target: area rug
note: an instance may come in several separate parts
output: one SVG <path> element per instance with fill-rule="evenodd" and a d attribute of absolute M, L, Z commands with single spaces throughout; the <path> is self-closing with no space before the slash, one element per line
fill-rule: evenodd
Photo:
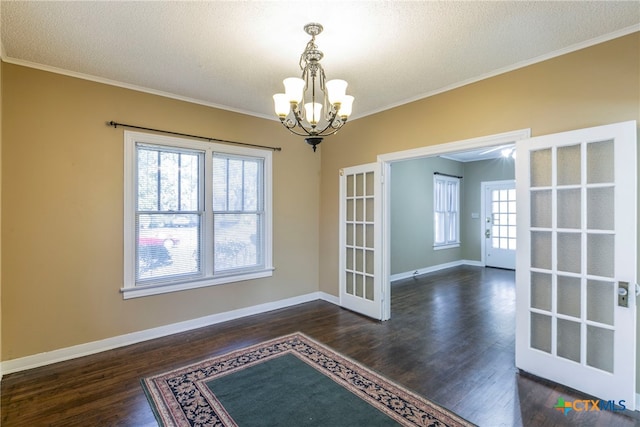
<path fill-rule="evenodd" d="M 300 333 L 295 333 L 205 360 L 195 364 L 142 379 L 142 385 L 160 426 L 328 426 L 332 427 L 383 426 L 474 426 L 459 416 L 396 384 L 367 368 Z"/>

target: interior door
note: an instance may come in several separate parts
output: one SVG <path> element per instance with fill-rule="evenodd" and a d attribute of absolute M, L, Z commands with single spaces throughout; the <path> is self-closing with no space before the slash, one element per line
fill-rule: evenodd
<path fill-rule="evenodd" d="M 346 308 L 379 320 L 383 320 L 383 312 L 382 308 L 383 298 L 381 274 L 381 233 L 379 223 L 381 217 L 380 188 L 380 167 L 378 163 L 374 163 L 342 169 L 340 178 L 340 305 Z"/>
<path fill-rule="evenodd" d="M 516 278 L 516 364 L 518 368 L 606 400 L 624 401 L 627 409 L 635 410 L 636 352 L 636 305 L 634 287 L 636 280 L 637 245 L 636 238 L 637 215 L 636 122 L 616 124 L 533 138 L 517 143 L 516 176 L 518 218 L 518 244 Z"/>
<path fill-rule="evenodd" d="M 483 186 L 484 208 L 485 265 L 489 267 L 495 267 L 509 269 L 515 269 L 516 265 L 516 197 L 515 180 L 506 181 L 484 182 Z"/>

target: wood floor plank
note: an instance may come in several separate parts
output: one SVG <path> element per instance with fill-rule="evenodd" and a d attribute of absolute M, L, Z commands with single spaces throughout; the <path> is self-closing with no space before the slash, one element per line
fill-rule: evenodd
<path fill-rule="evenodd" d="M 392 319 L 386 322 L 377 322 L 323 301 L 316 301 L 145 342 L 61 363 L 7 375 L 2 381 L 1 412 L 3 427 L 22 426 L 155 426 L 156 422 L 140 385 L 141 378 L 296 331 L 300 331 L 481 426 L 640 426 L 638 412 L 615 413 L 608 411 L 564 414 L 552 408 L 559 396 L 569 400 L 589 398 L 579 393 L 517 371 L 514 365 L 515 305 L 514 272 L 504 270 L 462 266 L 396 282 L 392 287 Z"/>

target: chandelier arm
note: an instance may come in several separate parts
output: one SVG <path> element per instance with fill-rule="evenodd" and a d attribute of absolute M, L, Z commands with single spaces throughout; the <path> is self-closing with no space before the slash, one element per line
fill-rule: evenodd
<path fill-rule="evenodd" d="M 331 128 L 336 129 L 336 131 L 342 127 L 346 121 L 342 120 L 343 119 L 338 120 L 338 126 L 336 127 L 332 126 L 338 117 L 336 112 L 332 112 L 328 119 L 327 120 L 327 124 L 322 130 L 317 133 L 321 136 L 325 131 L 331 127 Z M 326 136 L 332 135 L 334 132 L 327 134 L 323 134 Z"/>
<path fill-rule="evenodd" d="M 316 136 L 306 133 L 301 133 L 295 130 L 296 129 L 295 127 L 293 128 L 288 127 L 285 125 L 286 128 L 292 133 L 298 136 L 308 137 L 312 136 Z M 306 132 L 306 129 L 305 130 Z"/>
<path fill-rule="evenodd" d="M 304 125 L 304 119 L 305 119 L 300 109 L 296 107 L 295 109 L 292 109 L 293 114 L 298 126 L 308 133 L 308 135 L 313 135 Z"/>
<path fill-rule="evenodd" d="M 286 120 L 284 118 L 280 118 L 282 125 L 292 133 L 299 136 L 305 136 L 303 137 L 311 136 L 315 136 L 317 135 L 310 133 L 298 120 L 295 124 L 292 120 L 290 125 L 288 125 Z M 299 127 L 306 133 L 302 133 L 295 130 Z"/>
<path fill-rule="evenodd" d="M 318 134 L 318 136 L 323 137 L 330 136 L 336 133 L 337 133 L 338 130 L 342 128 L 338 128 L 328 133 L 322 133 Z"/>
<path fill-rule="evenodd" d="M 318 132 L 318 136 L 324 137 L 333 135 L 333 134 L 337 133 L 337 131 L 341 129 L 342 126 L 341 126 L 337 128 L 332 128 L 332 131 L 325 133 L 324 133 L 327 128 L 323 129 L 323 131 L 319 133 Z"/>

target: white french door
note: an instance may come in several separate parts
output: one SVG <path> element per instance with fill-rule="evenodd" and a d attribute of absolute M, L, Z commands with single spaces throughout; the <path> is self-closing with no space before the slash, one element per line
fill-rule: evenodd
<path fill-rule="evenodd" d="M 636 299 L 635 294 L 637 251 L 637 213 L 636 122 L 627 122 L 532 138 L 517 143 L 516 176 L 518 221 L 518 244 L 516 278 L 516 366 L 523 370 L 606 400 L 624 401 L 627 409 L 635 410 L 636 352 Z"/>
<path fill-rule="evenodd" d="M 371 163 L 341 170 L 340 183 L 340 228 L 339 232 L 340 250 L 340 306 L 379 320 L 384 320 L 382 306 L 383 298 L 381 274 L 381 233 L 379 222 L 381 217 L 380 188 L 380 167 L 378 163 Z"/>
<path fill-rule="evenodd" d="M 515 269 L 516 259 L 516 196 L 515 181 L 505 181 L 483 182 L 482 186 L 484 205 L 484 218 L 485 266 L 509 269 Z"/>

